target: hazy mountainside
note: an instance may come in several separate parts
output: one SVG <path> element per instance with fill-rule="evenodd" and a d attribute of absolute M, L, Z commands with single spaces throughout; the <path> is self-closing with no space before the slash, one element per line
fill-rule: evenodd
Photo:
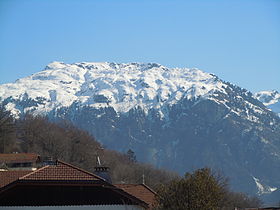
<path fill-rule="evenodd" d="M 5 106 L 15 114 L 19 116 L 23 113 L 30 112 L 37 114 L 45 114 L 55 121 L 66 118 L 78 126 L 89 131 L 108 148 L 124 151 L 131 149 L 135 152 L 138 160 L 148 162 L 183 173 L 204 166 L 208 166 L 221 171 L 231 178 L 232 186 L 235 190 L 265 196 L 266 201 L 278 202 L 280 185 L 279 175 L 280 171 L 280 118 L 266 107 L 249 92 L 241 88 L 221 80 L 217 76 L 195 69 L 179 68 L 171 69 L 155 63 L 142 64 L 138 63 L 121 64 L 111 63 L 83 63 L 67 64 L 55 62 L 48 65 L 44 70 L 29 77 L 20 79 L 13 83 L 0 86 L 0 97 Z"/>
<path fill-rule="evenodd" d="M 262 102 L 273 111 L 277 113 L 280 117 L 280 93 L 278 91 L 272 90 L 274 91 L 262 91 L 255 94 L 256 98 Z"/>

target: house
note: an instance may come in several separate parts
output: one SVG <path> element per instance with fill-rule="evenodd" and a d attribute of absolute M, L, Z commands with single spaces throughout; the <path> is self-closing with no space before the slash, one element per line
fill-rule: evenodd
<path fill-rule="evenodd" d="M 36 170 L 12 170 L 0 171 L 0 208 L 11 209 L 58 209 L 62 210 L 67 209 L 115 209 L 119 210 L 124 209 L 138 210 L 143 209 L 148 209 L 152 206 L 149 202 L 153 200 L 154 192 L 144 185 L 113 185 L 105 179 L 95 174 L 91 173 L 67 163 L 58 160 L 52 162 Z"/>
<path fill-rule="evenodd" d="M 7 169 L 14 170 L 35 170 L 37 166 L 38 163 L 41 162 L 41 159 L 39 155 L 34 153 L 12 153 L 10 154 L 0 154 L 0 170 L 9 170 Z"/>

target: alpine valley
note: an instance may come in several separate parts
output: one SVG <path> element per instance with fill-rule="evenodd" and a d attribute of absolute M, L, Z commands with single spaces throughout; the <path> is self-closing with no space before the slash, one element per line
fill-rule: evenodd
<path fill-rule="evenodd" d="M 45 115 L 54 121 L 68 120 L 77 126 L 88 131 L 107 148 L 125 152 L 130 149 L 134 151 L 138 161 L 151 163 L 157 166 L 176 171 L 182 175 L 186 172 L 206 166 L 213 168 L 230 178 L 230 186 L 234 190 L 260 196 L 268 204 L 274 204 L 280 201 L 280 118 L 276 112 L 280 113 L 280 94 L 275 91 L 263 91 L 254 95 L 250 92 L 242 88 L 220 79 L 216 76 L 197 69 L 179 68 L 168 68 L 156 63 L 130 63 L 126 64 L 108 63 L 81 63 L 67 64 L 60 62 L 52 62 L 44 70 L 28 77 L 19 79 L 14 83 L 0 85 L 0 100 L 6 108 L 11 111 L 14 116 L 19 117 L 26 113 Z"/>

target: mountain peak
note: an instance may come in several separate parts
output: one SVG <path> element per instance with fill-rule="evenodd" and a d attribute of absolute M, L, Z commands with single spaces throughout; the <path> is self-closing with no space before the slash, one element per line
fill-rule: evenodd
<path fill-rule="evenodd" d="M 256 97 L 266 105 L 270 105 L 273 104 L 280 99 L 280 94 L 279 92 L 275 90 L 270 90 L 272 91 L 261 91 L 255 94 Z"/>
<path fill-rule="evenodd" d="M 44 70 L 55 69 L 64 68 L 66 65 L 62 62 L 56 61 L 52 61 L 54 62 L 49 63 L 45 68 Z"/>
<path fill-rule="evenodd" d="M 262 103 L 275 112 L 280 116 L 280 93 L 278 91 L 274 90 L 269 90 L 271 91 L 261 91 L 255 94 L 255 97 L 262 102 Z"/>

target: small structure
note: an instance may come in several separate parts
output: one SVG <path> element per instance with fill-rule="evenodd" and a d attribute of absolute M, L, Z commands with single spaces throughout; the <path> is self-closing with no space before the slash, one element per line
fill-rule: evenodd
<path fill-rule="evenodd" d="M 140 198 L 119 187 L 111 184 L 104 179 L 96 175 L 62 161 L 56 161 L 52 164 L 44 166 L 34 171 L 23 170 L 21 171 L 0 171 L 0 206 L 4 207 L 7 209 L 22 209 L 28 207 L 28 209 L 43 209 L 58 209 L 62 210 L 67 209 L 112 209 L 123 210 L 127 209 L 132 210 L 148 209 L 150 205 Z"/>
<path fill-rule="evenodd" d="M 94 167 L 95 171 L 94 169 L 94 174 L 102 178 L 111 184 L 112 184 L 111 175 L 110 177 L 109 171 L 109 167 L 105 166 L 102 166 L 99 156 L 97 156 L 96 159 L 96 167 Z"/>
<path fill-rule="evenodd" d="M 149 205 L 149 209 L 152 209 L 155 204 L 156 204 L 156 200 L 155 195 L 156 197 L 156 192 L 143 183 L 144 184 L 115 184 L 115 186 L 136 197 L 140 199 Z"/>

